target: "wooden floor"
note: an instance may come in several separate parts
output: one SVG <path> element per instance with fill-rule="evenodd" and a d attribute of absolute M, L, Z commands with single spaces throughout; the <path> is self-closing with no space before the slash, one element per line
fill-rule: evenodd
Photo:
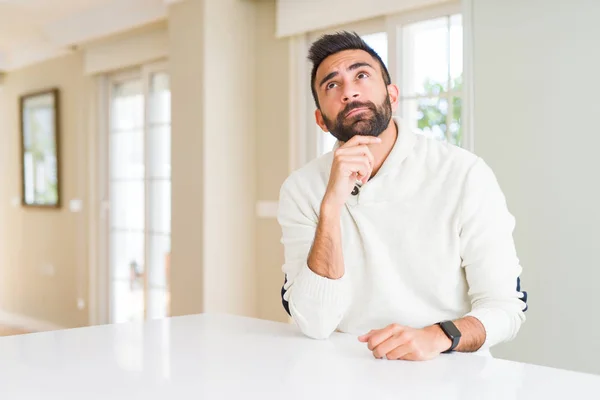
<path fill-rule="evenodd" d="M 22 334 L 29 333 L 25 331 L 20 329 L 0 325 L 0 336 L 9 336 Z"/>

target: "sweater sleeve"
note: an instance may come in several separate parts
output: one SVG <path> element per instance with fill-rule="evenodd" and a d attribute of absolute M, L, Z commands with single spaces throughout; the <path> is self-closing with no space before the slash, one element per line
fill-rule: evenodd
<path fill-rule="evenodd" d="M 285 282 L 282 292 L 283 302 L 292 318 L 304 334 L 314 339 L 326 339 L 337 328 L 349 304 L 349 286 L 346 276 L 335 280 L 323 277 L 313 272 L 307 265 L 307 260 L 315 235 L 318 217 L 298 186 L 294 185 L 289 178 L 281 188 L 278 215 L 278 220 L 282 230 L 282 237 L 281 241 L 284 247 L 284 255 L 285 261 L 282 269 L 285 275 Z"/>
<path fill-rule="evenodd" d="M 515 226 L 515 220 L 508 210 L 505 198 L 493 172 L 482 159 L 478 159 L 469 172 L 464 187 L 459 230 L 462 261 L 469 287 L 468 294 L 473 308 L 467 315 L 477 318 L 483 325 L 486 331 L 486 340 L 482 348 L 489 348 L 497 344 L 514 338 L 525 320 L 523 294 L 518 291 L 518 281 L 522 270 L 516 251 L 512 234 Z"/>

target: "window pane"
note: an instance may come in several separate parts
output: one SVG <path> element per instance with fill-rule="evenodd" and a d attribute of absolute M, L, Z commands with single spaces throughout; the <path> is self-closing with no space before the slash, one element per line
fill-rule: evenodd
<path fill-rule="evenodd" d="M 170 123 L 171 119 L 171 104 L 170 81 L 168 73 L 161 72 L 159 73 L 152 74 L 151 78 L 150 87 L 149 110 L 148 120 L 150 124 L 159 124 Z"/>
<path fill-rule="evenodd" d="M 112 231 L 110 240 L 111 254 L 112 279 L 127 281 L 128 283 L 135 282 L 138 275 L 143 274 L 144 268 L 144 232 L 128 232 Z"/>
<path fill-rule="evenodd" d="M 318 126 L 317 129 L 317 135 L 321 142 L 321 153 L 324 154 L 330 152 L 333 148 L 337 140 L 332 134 L 328 132 L 323 132 Z"/>
<path fill-rule="evenodd" d="M 171 106 L 169 74 L 157 71 L 149 76 L 147 97 L 144 89 L 146 82 L 139 79 L 115 83 L 111 86 L 109 163 L 110 169 L 110 216 L 111 306 L 112 323 L 167 316 L 169 308 L 168 279 L 168 270 L 170 251 L 171 199 Z"/>
<path fill-rule="evenodd" d="M 407 25 L 403 29 L 403 67 L 401 72 L 403 76 L 403 86 L 401 90 L 401 96 L 406 97 L 417 95 L 425 95 L 436 96 L 442 91 L 446 91 L 448 87 L 448 56 L 449 50 L 448 41 L 448 18 L 444 17 Z"/>
<path fill-rule="evenodd" d="M 121 323 L 133 321 L 142 321 L 144 317 L 144 285 L 136 284 L 132 286 L 129 281 L 112 281 L 112 323 Z"/>
<path fill-rule="evenodd" d="M 143 114 L 144 110 L 143 89 L 141 80 L 131 80 L 113 85 L 111 111 L 111 131 L 115 131 L 137 129 L 143 126 Z"/>
<path fill-rule="evenodd" d="M 402 115 L 405 123 L 411 130 L 429 137 L 442 141 L 446 141 L 448 103 L 445 98 L 422 98 L 402 101 Z"/>
<path fill-rule="evenodd" d="M 388 62 L 388 44 L 387 33 L 383 32 L 371 34 L 361 36 L 364 41 L 379 55 L 387 68 Z"/>
<path fill-rule="evenodd" d="M 157 125 L 148 129 L 149 147 L 149 155 L 148 159 L 149 175 L 150 178 L 170 178 L 171 174 L 171 130 L 170 125 Z"/>
<path fill-rule="evenodd" d="M 144 195 L 144 183 L 141 179 L 140 181 L 111 181 L 111 188 L 110 217 L 110 226 L 114 228 L 131 229 L 144 230 L 144 212 L 145 208 Z"/>
<path fill-rule="evenodd" d="M 161 288 L 167 288 L 168 272 L 171 247 L 171 242 L 170 235 L 150 234 L 150 260 L 148 260 L 148 279 L 150 287 Z"/>
<path fill-rule="evenodd" d="M 164 289 L 154 288 L 150 288 L 148 294 L 148 319 L 158 319 L 168 317 L 169 313 L 169 295 L 168 291 Z"/>
<path fill-rule="evenodd" d="M 109 155 L 110 161 L 110 174 L 111 178 L 143 178 L 144 174 L 144 151 L 143 134 L 141 130 L 134 130 L 132 131 L 121 131 L 111 134 L 109 138 L 110 144 L 110 151 Z"/>
<path fill-rule="evenodd" d="M 171 182 L 168 180 L 149 181 L 150 209 L 150 231 L 156 233 L 163 233 L 168 234 L 171 230 Z"/>
<path fill-rule="evenodd" d="M 462 99 L 459 97 L 452 97 L 452 115 L 450 121 L 448 138 L 449 142 L 458 146 L 462 146 L 462 137 L 463 133 L 462 124 Z"/>
<path fill-rule="evenodd" d="M 459 13 L 450 17 L 450 66 L 451 88 L 457 90 L 462 90 L 463 59 L 463 40 L 462 17 Z"/>

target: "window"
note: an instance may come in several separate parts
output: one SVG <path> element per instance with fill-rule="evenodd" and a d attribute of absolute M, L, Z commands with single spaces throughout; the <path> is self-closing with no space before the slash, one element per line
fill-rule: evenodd
<path fill-rule="evenodd" d="M 463 131 L 461 125 L 463 72 L 462 65 L 463 58 L 462 45 L 462 24 L 461 15 L 456 14 L 439 18 L 408 24 L 401 27 L 402 48 L 399 85 L 401 97 L 399 113 L 408 127 L 417 132 L 441 141 L 445 141 L 461 146 Z"/>
<path fill-rule="evenodd" d="M 308 42 L 312 43 L 323 34 L 341 30 L 356 31 L 379 54 L 389 70 L 393 80 L 400 88 L 400 103 L 395 115 L 402 118 L 404 126 L 420 134 L 442 141 L 461 146 L 465 145 L 465 130 L 463 124 L 464 104 L 463 85 L 463 34 L 462 19 L 459 6 L 451 5 L 412 13 L 380 18 L 356 25 L 340 27 L 330 32 L 316 32 L 308 36 Z M 309 152 L 307 159 L 329 152 L 335 144 L 335 139 L 330 133 L 325 133 L 315 125 L 313 113 L 314 105 L 311 97 L 309 105 L 309 136 L 317 132 L 316 150 L 313 139 L 307 138 Z"/>
<path fill-rule="evenodd" d="M 109 213 L 108 223 L 109 317 L 111 323 L 169 316 L 169 299 L 168 276 L 171 233 L 171 141 L 169 76 L 161 65 L 142 68 L 138 71 L 111 76 L 108 82 L 108 123 L 107 143 L 108 174 L 107 178 Z"/>

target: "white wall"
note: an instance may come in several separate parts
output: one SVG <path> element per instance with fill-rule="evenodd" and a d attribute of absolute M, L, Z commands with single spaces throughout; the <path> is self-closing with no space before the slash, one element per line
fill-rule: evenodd
<path fill-rule="evenodd" d="M 544 0 L 474 0 L 475 151 L 492 165 L 507 196 L 509 207 L 517 219 L 515 238 L 523 267 L 523 288 L 529 292 L 528 319 L 516 341 L 498 348 L 495 354 L 500 357 L 569 369 L 600 373 L 600 254 L 600 179 L 600 129 L 597 122 L 600 109 L 600 52 L 598 46 L 600 35 L 600 2 L 595 0 L 550 1 Z"/>

